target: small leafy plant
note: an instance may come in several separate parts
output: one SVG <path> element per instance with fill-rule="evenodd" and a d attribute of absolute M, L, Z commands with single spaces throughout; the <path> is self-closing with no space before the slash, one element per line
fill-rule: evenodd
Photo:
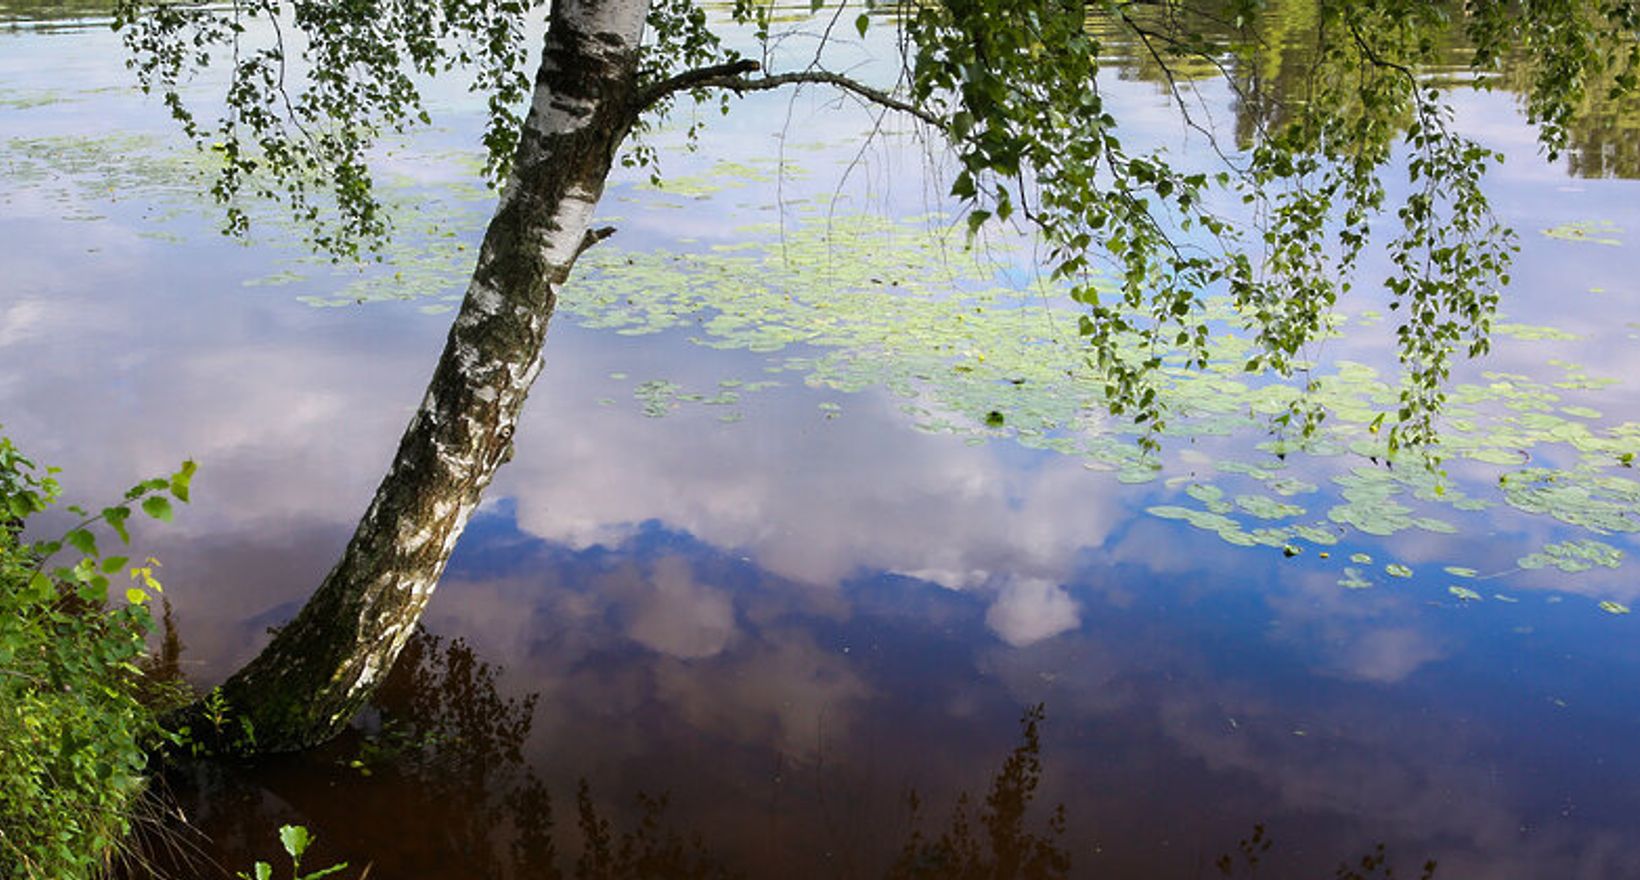
<path fill-rule="evenodd" d="M 172 727 L 172 746 L 195 758 L 210 755 L 227 755 L 253 753 L 256 748 L 255 726 L 249 718 L 235 713 L 219 686 L 211 690 L 200 699 L 191 714 L 170 716 L 167 720 Z"/>
<path fill-rule="evenodd" d="M 304 825 L 284 825 L 279 830 L 279 839 L 281 844 L 291 861 L 291 880 L 315 880 L 335 874 L 347 868 L 348 864 L 343 862 L 305 874 L 301 873 L 301 858 L 315 839 Z M 273 880 L 273 868 L 269 863 L 259 861 L 254 863 L 252 871 L 248 873 L 241 871 L 236 875 L 243 880 Z"/>
<path fill-rule="evenodd" d="M 73 505 L 64 507 L 80 521 L 56 540 L 27 541 L 23 535 L 30 520 L 55 506 L 62 492 L 55 467 L 42 469 L 0 436 L 0 864 L 8 865 L 7 878 L 78 878 L 100 873 L 130 830 L 130 810 L 145 784 L 146 748 L 166 738 L 151 709 L 142 702 L 143 674 L 138 664 L 146 652 L 145 637 L 154 626 L 148 602 L 161 591 L 153 558 L 136 565 L 125 555 L 103 555 L 98 542 L 110 533 L 123 545 L 130 542 L 127 521 L 137 509 L 156 519 L 170 520 L 172 499 L 186 503 L 195 466 L 189 461 L 169 477 L 146 481 L 131 488 L 119 503 L 95 513 Z M 120 602 L 109 601 L 120 574 L 130 577 Z"/>

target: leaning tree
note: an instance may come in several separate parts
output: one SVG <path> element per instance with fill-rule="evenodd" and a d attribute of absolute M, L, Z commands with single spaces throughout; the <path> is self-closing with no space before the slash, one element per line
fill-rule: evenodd
<path fill-rule="evenodd" d="M 377 137 L 430 121 L 421 96 L 427 79 L 463 71 L 489 109 L 482 142 L 499 196 L 462 303 L 421 403 L 342 557 L 295 618 L 222 687 L 228 702 L 255 726 L 257 749 L 290 750 L 318 744 L 345 726 L 404 647 L 484 489 L 509 456 L 520 409 L 539 371 L 547 323 L 578 256 L 614 231 L 589 227 L 615 162 L 653 166 L 658 150 L 649 136 L 680 100 L 722 102 L 751 91 L 803 86 L 835 88 L 885 114 L 901 114 L 928 130 L 958 161 L 949 187 L 973 229 L 1013 222 L 1039 237 L 1052 274 L 1084 309 L 1080 324 L 1106 407 L 1153 426 L 1165 419 L 1155 385 L 1165 350 L 1205 366 L 1210 332 L 1203 297 L 1227 292 L 1255 349 L 1246 370 L 1298 376 L 1307 345 L 1321 336 L 1376 225 L 1393 270 L 1386 284 L 1401 319 L 1393 327 L 1403 370 L 1400 405 L 1389 417 L 1391 445 L 1427 445 L 1453 356 L 1483 354 L 1514 241 L 1489 213 L 1481 179 L 1497 155 L 1454 130 L 1452 109 L 1428 72 L 1456 40 L 1482 75 L 1510 63 L 1546 151 L 1563 149 L 1574 112 L 1593 83 L 1629 92 L 1640 69 L 1640 5 L 1630 0 L 1304 0 L 1307 52 L 1298 95 L 1221 145 L 1180 70 L 1217 68 L 1243 104 L 1269 104 L 1235 68 L 1265 52 L 1260 25 L 1277 0 L 818 0 L 794 10 L 743 0 L 713 11 L 682 0 L 464 0 L 116 0 L 116 18 L 137 76 L 212 160 L 211 193 L 225 206 L 227 231 L 246 231 L 245 198 L 272 200 L 293 212 L 317 250 L 348 258 L 377 249 L 391 233 L 391 219 L 374 193 L 368 155 Z M 1220 162 L 1210 173 L 1180 167 L 1158 151 L 1128 149 L 1098 79 L 1112 28 L 1134 45 Z M 868 83 L 828 67 L 824 46 L 875 26 L 896 28 L 894 80 Z M 785 26 L 819 33 L 822 49 L 788 69 L 771 69 L 769 47 Z M 206 111 L 192 101 L 196 73 L 224 67 L 226 88 Z M 1395 152 L 1405 153 L 1406 194 L 1391 205 L 1383 177 Z M 1300 399 L 1282 419 L 1305 431 L 1323 417 Z M 545 17 L 545 38 L 532 76 L 527 35 Z M 763 52 L 756 59 L 723 43 L 730 27 Z"/>

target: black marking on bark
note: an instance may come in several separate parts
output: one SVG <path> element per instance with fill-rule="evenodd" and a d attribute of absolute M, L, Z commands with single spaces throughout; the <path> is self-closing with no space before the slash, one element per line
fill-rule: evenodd
<path fill-rule="evenodd" d="M 418 411 L 404 432 L 393 464 L 339 562 L 297 615 L 252 662 L 231 677 L 222 690 L 230 705 L 255 725 L 257 751 L 284 751 L 308 747 L 328 739 L 348 723 L 386 673 L 420 615 L 462 526 L 498 467 L 510 457 L 514 425 L 528 391 L 529 373 L 536 367 L 558 292 L 580 254 L 614 229 L 580 231 L 559 228 L 570 199 L 586 202 L 586 215 L 600 197 L 617 148 L 632 126 L 638 41 L 577 33 L 555 4 L 537 79 L 556 104 L 560 99 L 589 109 L 566 131 L 542 131 L 538 110 L 533 110 L 520 139 L 509 193 L 487 229 L 472 282 L 425 394 L 434 411 Z M 514 382 L 513 370 L 525 370 L 525 382 Z M 574 247 L 557 239 L 577 235 Z"/>

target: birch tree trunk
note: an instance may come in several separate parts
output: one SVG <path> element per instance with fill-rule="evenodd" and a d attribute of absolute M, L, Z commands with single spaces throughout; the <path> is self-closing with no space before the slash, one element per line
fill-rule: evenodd
<path fill-rule="evenodd" d="M 600 236 L 587 228 L 617 148 L 630 129 L 637 105 L 635 74 L 648 0 L 554 0 L 532 101 L 510 178 L 485 235 L 472 280 L 421 405 L 404 433 L 393 462 L 343 554 L 311 599 L 258 656 L 226 682 L 222 692 L 235 716 L 251 723 L 255 740 L 237 743 L 242 750 L 287 751 L 314 746 L 345 728 L 396 659 L 421 615 L 484 489 L 511 453 L 512 436 L 524 400 L 541 367 L 541 350 L 558 291 L 579 254 Z"/>

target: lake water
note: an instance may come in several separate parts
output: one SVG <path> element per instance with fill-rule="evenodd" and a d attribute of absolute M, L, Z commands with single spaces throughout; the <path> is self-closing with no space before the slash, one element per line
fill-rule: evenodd
<path fill-rule="evenodd" d="M 1318 877 L 1384 843 L 1401 876 L 1437 859 L 1441 878 L 1640 878 L 1640 643 L 1633 614 L 1640 484 L 1623 456 L 1640 453 L 1640 185 L 1633 181 L 1634 114 L 1603 107 L 1570 164 L 1541 159 L 1511 93 L 1459 93 L 1462 128 L 1510 156 L 1487 188 L 1522 242 L 1493 356 L 1455 374 L 1443 492 L 1418 468 L 1384 468 L 1366 423 L 1393 400 L 1393 312 L 1371 282 L 1349 298 L 1340 334 L 1314 353 L 1334 415 L 1321 449 L 1290 455 L 1267 431 L 1282 392 L 1240 375 L 1232 341 L 1222 370 L 1171 379 L 1179 414 L 1157 457 L 1143 457 L 1130 430 L 1102 415 L 1078 360 L 1074 316 L 1030 269 L 1030 248 L 999 235 L 979 257 L 964 251 L 937 182 L 941 162 L 895 128 L 862 148 L 870 118 L 824 93 L 760 96 L 711 121 L 698 154 L 668 154 L 662 188 L 623 172 L 601 207 L 620 234 L 589 253 L 566 292 L 516 447 L 459 547 L 410 652 L 356 732 L 318 753 L 242 767 L 200 763 L 166 781 L 196 835 L 170 820 L 172 844 L 231 873 L 274 853 L 280 823 L 304 823 L 321 838 L 311 864 L 342 858 L 378 877 L 503 877 L 651 875 L 874 876 L 943 834 L 983 862 L 996 847 L 1069 864 L 1072 877 L 1217 877 L 1216 861 L 1261 827 L 1259 876 Z M 294 231 L 265 216 L 247 246 L 223 238 L 159 103 L 133 92 L 114 36 L 32 4 L 0 4 L 23 21 L 0 28 L 0 423 L 26 452 L 64 469 L 69 496 L 93 504 L 190 456 L 200 463 L 192 505 L 136 537 L 160 561 L 175 629 L 170 659 L 202 689 L 224 679 L 291 615 L 337 557 L 422 392 L 492 197 L 472 173 L 475 110 L 456 87 L 430 95 L 443 125 L 383 154 L 385 191 L 402 205 L 400 240 L 382 266 L 338 268 L 306 259 Z M 1142 70 L 1115 65 L 1102 87 L 1140 143 L 1203 154 Z M 1235 125 L 1227 91 L 1204 82 L 1203 97 Z M 967 838 L 952 817 L 966 791 Z"/>

